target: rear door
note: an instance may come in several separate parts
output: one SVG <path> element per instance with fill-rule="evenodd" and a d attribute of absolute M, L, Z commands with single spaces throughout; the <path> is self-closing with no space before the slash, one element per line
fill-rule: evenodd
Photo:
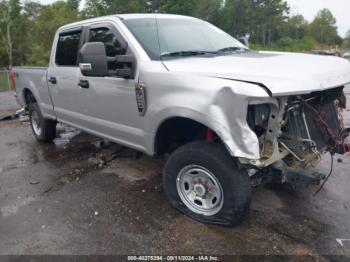
<path fill-rule="evenodd" d="M 84 94 L 78 85 L 80 77 L 80 70 L 78 64 L 78 52 L 83 43 L 83 27 L 78 27 L 59 33 L 55 40 L 56 46 L 56 53 L 51 57 L 52 61 L 48 71 L 48 83 L 54 106 L 54 110 L 59 121 L 65 122 L 80 127 L 84 127 L 86 124 L 86 118 L 83 116 L 87 113 L 87 109 L 84 103 L 82 96 Z"/>

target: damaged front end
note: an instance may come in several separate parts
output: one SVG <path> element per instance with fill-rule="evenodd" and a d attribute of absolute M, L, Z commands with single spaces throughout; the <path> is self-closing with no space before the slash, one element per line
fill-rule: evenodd
<path fill-rule="evenodd" d="M 257 161 L 251 160 L 240 159 L 242 164 L 247 164 L 254 168 L 258 172 L 273 168 L 282 170 L 282 174 L 287 169 L 301 170 L 315 167 L 320 161 L 322 155 L 328 152 L 332 154 L 336 153 L 343 154 L 349 151 L 350 147 L 346 140 L 349 135 L 350 130 L 345 128 L 343 123 L 342 112 L 346 106 L 346 98 L 343 91 L 343 86 L 325 91 L 317 92 L 306 95 L 299 95 L 277 98 L 275 102 L 260 104 L 253 104 L 249 105 L 247 117 L 247 121 L 250 127 L 255 133 L 259 140 L 261 158 Z"/>

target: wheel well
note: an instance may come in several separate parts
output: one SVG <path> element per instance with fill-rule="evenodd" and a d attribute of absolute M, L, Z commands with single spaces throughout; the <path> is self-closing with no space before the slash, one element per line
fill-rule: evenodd
<path fill-rule="evenodd" d="M 27 88 L 25 90 L 24 88 L 23 94 L 26 106 L 28 106 L 32 103 L 35 103 L 36 101 L 36 100 L 32 92 Z"/>
<path fill-rule="evenodd" d="M 156 134 L 155 145 L 155 152 L 157 156 L 162 156 L 162 155 L 171 153 L 179 147 L 183 145 L 193 141 L 208 140 L 213 140 L 221 142 L 218 136 L 206 126 L 198 122 L 191 119 L 179 117 L 175 117 L 167 120 L 162 123 L 158 129 Z"/>

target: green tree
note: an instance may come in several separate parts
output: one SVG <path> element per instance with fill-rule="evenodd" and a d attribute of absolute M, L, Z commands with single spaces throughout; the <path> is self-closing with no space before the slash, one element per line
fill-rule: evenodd
<path fill-rule="evenodd" d="M 321 9 L 309 27 L 310 34 L 318 43 L 328 45 L 333 45 L 337 44 L 337 45 L 341 44 L 342 40 L 340 36 L 338 35 L 336 23 L 336 19 L 333 15 L 329 9 Z"/>
<path fill-rule="evenodd" d="M 94 17 L 106 15 L 126 13 L 140 13 L 147 12 L 147 8 L 148 6 L 147 1 L 143 0 L 87 0 L 85 5 L 85 9 L 83 11 L 85 17 Z"/>
<path fill-rule="evenodd" d="M 177 14 L 188 15 L 192 15 L 194 12 L 195 5 L 198 0 L 160 0 L 159 6 L 160 12 L 165 13 Z"/>
<path fill-rule="evenodd" d="M 217 24 L 220 17 L 220 14 L 221 0 L 202 0 L 200 1 L 196 1 L 194 7 L 192 15 L 196 17 L 207 21 L 212 23 Z"/>
<path fill-rule="evenodd" d="M 160 0 L 147 0 L 146 3 L 147 7 L 147 11 L 150 13 L 158 13 L 160 10 Z"/>
<path fill-rule="evenodd" d="M 78 11 L 75 6 L 63 1 L 57 1 L 51 5 L 45 6 L 41 9 L 40 13 L 35 21 L 35 29 L 32 36 L 31 53 L 28 63 L 34 65 L 47 65 L 49 58 L 52 44 L 56 30 L 61 26 L 67 24 L 77 21 L 79 17 Z"/>
<path fill-rule="evenodd" d="M 249 32 L 254 47 L 266 49 L 293 51 L 306 51 L 312 49 L 316 41 L 325 45 L 340 45 L 342 41 L 337 32 L 336 20 L 328 9 L 321 10 L 310 25 L 301 15 L 289 16 L 289 8 L 285 0 L 86 0 L 84 8 L 81 12 L 79 8 L 81 0 L 59 0 L 50 5 L 42 5 L 31 0 L 26 1 L 16 0 L 0 0 L 0 67 L 15 64 L 47 65 L 49 59 L 51 46 L 56 30 L 61 26 L 84 18 L 123 13 L 137 13 L 154 12 L 180 14 L 198 17 L 214 24 L 236 37 L 242 36 Z M 350 30 L 344 41 L 344 47 L 350 47 Z"/>
<path fill-rule="evenodd" d="M 70 10 L 75 10 L 77 13 L 79 10 L 80 0 L 66 0 L 67 6 Z"/>
<path fill-rule="evenodd" d="M 102 0 L 87 0 L 85 4 L 85 7 L 82 13 L 83 18 L 93 17 L 104 16 L 102 15 L 107 15 L 108 12 L 106 3 Z"/>
<path fill-rule="evenodd" d="M 278 40 L 278 31 L 280 27 L 287 19 L 289 11 L 289 8 L 286 1 L 282 0 L 257 0 L 253 2 L 253 8 L 254 12 L 253 23 L 253 40 L 259 42 L 265 46 L 270 44 L 273 42 Z"/>
<path fill-rule="evenodd" d="M 29 1 L 25 1 L 23 7 L 23 12 L 28 20 L 33 22 L 37 19 L 40 14 L 41 11 L 43 7 L 40 3 L 36 2 Z"/>
<path fill-rule="evenodd" d="M 221 27 L 232 35 L 238 37 L 249 33 L 251 36 L 254 42 L 266 46 L 274 41 L 278 40 L 278 32 L 280 25 L 286 21 L 289 10 L 287 3 L 283 0 L 226 0 L 225 5 L 222 11 L 222 18 L 220 22 Z"/>
<path fill-rule="evenodd" d="M 343 47 L 346 48 L 350 48 L 350 29 L 346 34 L 345 38 L 344 39 Z"/>
<path fill-rule="evenodd" d="M 288 18 L 286 22 L 281 24 L 279 32 L 279 37 L 290 37 L 290 38 L 299 40 L 302 39 L 307 36 L 308 24 L 308 23 L 302 15 L 295 15 Z"/>
<path fill-rule="evenodd" d="M 2 0 L 0 3 L 0 32 L 2 45 L 5 46 L 6 51 L 7 55 L 7 65 L 11 68 L 13 64 L 14 43 L 17 43 L 20 28 L 22 24 L 21 21 L 21 16 L 20 11 L 21 13 L 20 0 Z"/>
<path fill-rule="evenodd" d="M 224 30 L 232 35 L 237 37 L 245 35 L 247 33 L 252 33 L 252 24 L 254 23 L 253 18 L 253 7 L 251 1 L 241 0 L 227 0 L 223 9 L 222 10 L 222 17 L 220 21 L 220 25 Z"/>

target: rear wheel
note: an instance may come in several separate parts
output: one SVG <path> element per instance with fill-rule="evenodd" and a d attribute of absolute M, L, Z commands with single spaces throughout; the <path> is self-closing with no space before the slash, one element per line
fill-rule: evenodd
<path fill-rule="evenodd" d="M 37 103 L 33 103 L 29 105 L 29 112 L 30 124 L 34 135 L 37 140 L 41 142 L 50 142 L 55 138 L 56 134 L 56 126 L 57 122 L 53 120 L 43 118 L 39 107 Z"/>
<path fill-rule="evenodd" d="M 204 223 L 224 225 L 225 226 L 234 226 L 240 224 L 246 215 L 250 205 L 251 199 L 251 188 L 248 175 L 242 170 L 238 169 L 236 165 L 223 146 L 218 144 L 206 142 L 193 142 L 182 147 L 175 151 L 169 158 L 165 167 L 165 174 L 163 182 L 166 194 L 172 206 L 181 212 L 194 219 Z"/>

